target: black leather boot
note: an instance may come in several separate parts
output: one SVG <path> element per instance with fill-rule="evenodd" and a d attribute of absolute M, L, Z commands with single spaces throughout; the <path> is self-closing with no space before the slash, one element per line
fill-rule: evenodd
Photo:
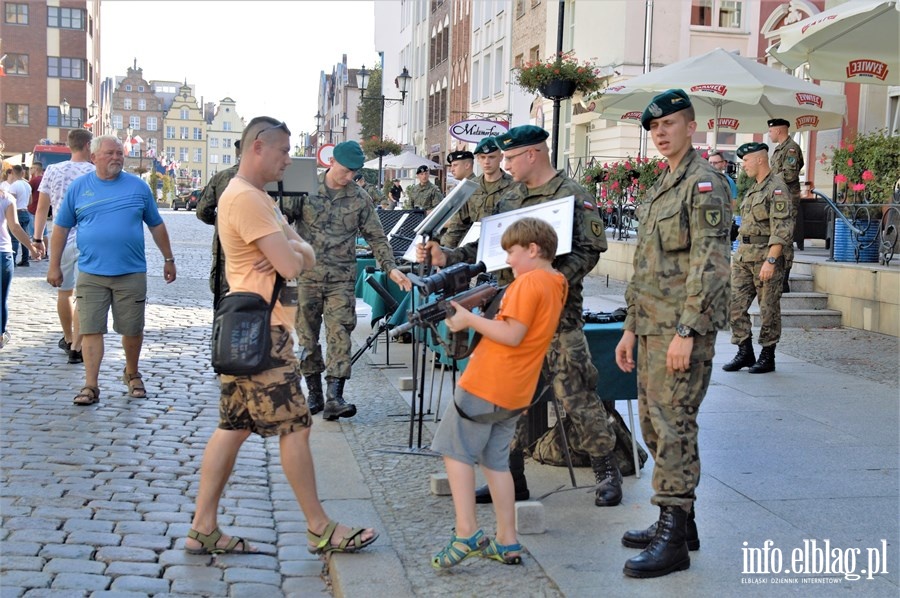
<path fill-rule="evenodd" d="M 335 421 L 342 417 L 347 418 L 353 417 L 356 414 L 357 410 L 354 404 L 346 402 L 343 397 L 344 378 L 338 378 L 326 377 L 326 401 L 323 413 L 323 418 L 328 421 Z"/>
<path fill-rule="evenodd" d="M 687 570 L 690 566 L 690 560 L 688 548 L 686 542 L 686 524 L 688 513 L 680 507 L 674 506 L 662 506 L 656 533 L 647 548 L 638 555 L 626 561 L 623 572 L 626 576 L 638 578 L 653 578 L 663 576 L 676 571 Z"/>
<path fill-rule="evenodd" d="M 753 374 L 768 373 L 775 370 L 775 344 L 767 347 L 762 348 L 759 358 L 753 366 L 749 368 L 749 373 Z"/>
<path fill-rule="evenodd" d="M 515 501 L 524 501 L 530 499 L 530 494 L 525 475 L 524 454 L 523 450 L 511 449 L 509 455 L 509 468 L 513 478 L 515 494 Z M 486 484 L 476 489 L 475 494 L 475 500 L 477 504 L 492 504 L 492 499 L 489 488 Z"/>
<path fill-rule="evenodd" d="M 635 548 L 646 549 L 656 534 L 658 522 L 654 522 L 648 528 L 639 530 L 630 530 L 626 531 L 621 540 L 623 545 L 630 548 Z M 687 519 L 686 528 L 686 543 L 689 550 L 694 551 L 699 550 L 700 544 L 695 518 L 695 509 L 692 507 Z"/>
<path fill-rule="evenodd" d="M 752 344 L 752 339 L 748 339 L 738 344 L 738 354 L 729 362 L 721 367 L 723 370 L 729 372 L 738 371 L 744 367 L 750 367 L 757 363 Z"/>
<path fill-rule="evenodd" d="M 321 374 L 318 373 L 305 376 L 308 390 L 307 404 L 311 415 L 315 415 L 323 410 L 324 402 Z"/>
<path fill-rule="evenodd" d="M 616 456 L 612 452 L 603 457 L 597 458 L 591 457 L 591 465 L 594 472 L 597 485 L 595 489 L 596 496 L 595 501 L 595 505 L 599 507 L 616 506 L 622 501 L 622 477 L 617 462 Z"/>

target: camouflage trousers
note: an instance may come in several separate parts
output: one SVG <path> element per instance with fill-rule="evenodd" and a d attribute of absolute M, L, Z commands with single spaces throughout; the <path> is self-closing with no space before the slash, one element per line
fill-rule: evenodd
<path fill-rule="evenodd" d="M 615 447 L 616 438 L 611 426 L 608 415 L 597 393 L 598 373 L 592 361 L 583 330 L 558 331 L 550 345 L 544 364 L 543 379 L 550 380 L 550 390 L 559 401 L 570 421 L 572 433 L 568 439 L 570 449 L 584 453 L 592 457 L 602 457 L 612 452 Z M 525 448 L 527 418 L 520 417 L 512 446 Z"/>
<path fill-rule="evenodd" d="M 730 323 L 732 332 L 731 343 L 738 344 L 752 338 L 751 321 L 748 308 L 757 296 L 762 323 L 759 335 L 759 343 L 764 347 L 775 345 L 781 338 L 781 312 L 780 301 L 782 294 L 782 285 L 784 273 L 784 260 L 780 257 L 775 264 L 775 271 L 771 279 L 764 282 L 759 279 L 760 270 L 765 262 L 741 262 L 736 260 L 732 262 L 731 282 Z"/>
<path fill-rule="evenodd" d="M 644 440 L 655 462 L 652 481 L 654 492 L 651 503 L 658 506 L 678 506 L 689 511 L 695 499 L 695 490 L 700 480 L 700 466 L 697 417 L 699 408 L 710 383 L 716 333 L 695 337 L 689 371 L 669 374 L 666 368 L 666 354 L 673 335 L 640 336 L 638 345 L 637 374 L 640 426 Z"/>
<path fill-rule="evenodd" d="M 326 377 L 343 378 L 351 378 L 351 333 L 356 325 L 356 303 L 353 281 L 312 282 L 301 280 L 298 283 L 298 304 L 295 326 L 300 345 L 307 350 L 300 360 L 300 371 L 304 376 L 326 372 Z M 325 340 L 327 347 L 327 359 L 323 358 L 323 352 L 320 342 L 320 333 L 323 321 L 325 326 Z"/>

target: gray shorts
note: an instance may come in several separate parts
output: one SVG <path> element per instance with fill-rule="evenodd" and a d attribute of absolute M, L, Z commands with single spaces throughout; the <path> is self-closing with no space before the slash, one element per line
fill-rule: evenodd
<path fill-rule="evenodd" d="M 442 455 L 473 466 L 478 464 L 487 469 L 501 472 L 509 470 L 509 447 L 515 431 L 518 415 L 496 423 L 479 423 L 466 419 L 459 415 L 455 406 L 451 404 L 447 408 L 436 432 L 431 445 L 432 450 Z M 457 386 L 454 399 L 455 403 L 468 415 L 472 416 L 500 411 L 503 409 L 468 392 Z"/>
<path fill-rule="evenodd" d="M 124 336 L 139 336 L 143 334 L 146 302 L 146 273 L 136 273 L 111 277 L 94 275 L 80 271 L 76 291 L 81 334 L 106 334 L 108 314 L 112 306 L 113 327 L 116 332 Z"/>
<path fill-rule="evenodd" d="M 66 244 L 61 257 L 61 267 L 63 278 L 63 282 L 57 289 L 61 291 L 72 291 L 75 287 L 76 281 L 79 273 L 77 264 L 78 262 L 79 252 L 75 242 L 71 241 Z"/>

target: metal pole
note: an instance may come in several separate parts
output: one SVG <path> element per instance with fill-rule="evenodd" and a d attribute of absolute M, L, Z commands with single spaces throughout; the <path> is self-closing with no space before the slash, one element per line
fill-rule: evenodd
<path fill-rule="evenodd" d="M 380 117 L 380 129 L 379 138 L 383 143 L 384 139 L 384 115 L 386 100 L 385 96 L 383 94 L 381 98 L 382 105 Z M 379 189 L 383 187 L 383 167 L 382 169 L 383 152 L 379 152 L 378 161 L 378 187 Z"/>
<path fill-rule="evenodd" d="M 551 147 L 551 156 L 554 169 L 558 168 L 558 152 L 560 117 L 560 105 L 561 103 L 559 98 L 553 100 L 552 132 Z M 559 0 L 559 6 L 557 36 L 557 56 L 562 55 L 563 47 L 564 17 L 565 9 L 565 0 Z"/>

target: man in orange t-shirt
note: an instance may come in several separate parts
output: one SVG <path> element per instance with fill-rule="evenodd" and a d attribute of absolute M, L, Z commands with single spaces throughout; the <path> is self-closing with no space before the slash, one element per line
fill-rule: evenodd
<path fill-rule="evenodd" d="M 518 543 L 515 529 L 514 484 L 509 468 L 508 455 L 518 416 L 528 407 L 535 392 L 545 356 L 557 329 L 568 291 L 567 278 L 551 266 L 559 242 L 554 229 L 545 221 L 534 218 L 523 218 L 512 223 L 503 234 L 500 245 L 508 252 L 507 262 L 516 276 L 502 297 L 500 309 L 494 320 L 474 315 L 453 301 L 457 313 L 446 319 L 449 330 L 456 332 L 471 327 L 483 337 L 470 358 L 469 363 L 458 383 L 453 405 L 446 410 L 430 448 L 443 455 L 454 502 L 456 521 L 455 532 L 447 546 L 433 557 L 432 566 L 438 569 L 448 568 L 469 557 L 479 555 L 509 564 L 520 564 L 522 546 Z M 496 539 L 488 539 L 478 527 L 475 514 L 475 466 L 479 463 L 488 482 L 497 521 Z"/>
<path fill-rule="evenodd" d="M 302 390 L 290 331 L 293 324 L 280 303 L 276 301 L 271 320 L 272 347 L 269 370 L 247 376 L 221 375 L 220 420 L 204 452 L 194 518 L 184 548 L 192 554 L 253 553 L 258 551 L 242 538 L 225 536 L 218 527 L 217 515 L 219 500 L 243 442 L 254 432 L 263 437 L 279 436 L 282 466 L 307 522 L 308 550 L 313 553 L 355 552 L 375 541 L 379 535 L 371 528 L 350 528 L 330 520 L 319 501 L 309 440 L 312 421 Z M 231 292 L 254 292 L 269 301 L 274 291 L 276 272 L 286 279 L 296 278 L 302 271 L 315 265 L 316 258 L 312 249 L 286 222 L 263 188 L 268 183 L 281 180 L 291 160 L 290 131 L 284 123 L 269 117 L 256 117 L 244 129 L 241 142 L 242 160 L 237 173 L 221 196 L 218 206 L 218 231 L 221 246 L 226 258 L 226 275 Z"/>

